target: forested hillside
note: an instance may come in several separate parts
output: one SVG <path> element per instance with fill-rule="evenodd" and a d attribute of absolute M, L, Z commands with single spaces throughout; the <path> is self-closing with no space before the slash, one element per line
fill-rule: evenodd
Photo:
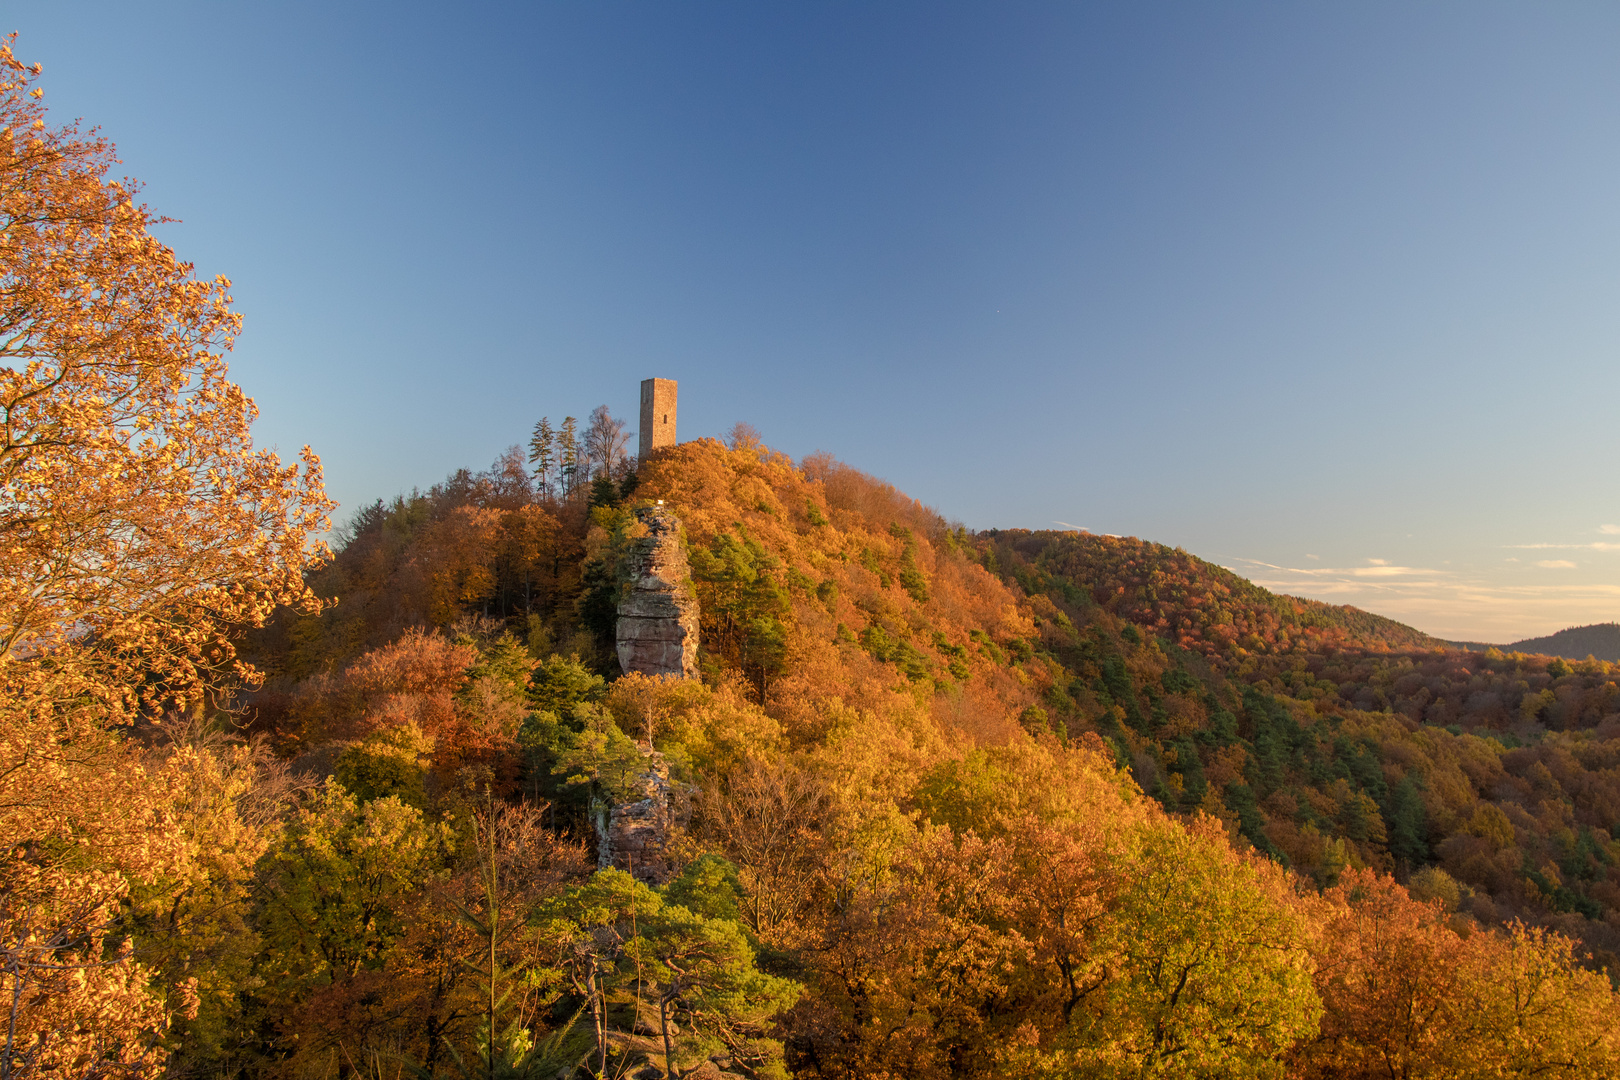
<path fill-rule="evenodd" d="M 490 469 L 360 513 L 315 590 L 338 601 L 319 615 L 283 618 L 253 642 L 270 682 L 248 702 L 253 727 L 298 768 L 330 772 L 364 799 L 394 793 L 433 819 L 460 805 L 471 776 L 514 805 L 541 805 L 553 834 L 589 842 L 592 801 L 620 798 L 647 730 L 690 787 L 689 864 L 723 885 L 720 903 L 756 948 L 762 974 L 793 981 L 797 1003 L 770 1025 L 785 1067 L 799 1075 L 1068 1075 L 1093 1054 L 1151 1074 L 1174 1061 L 1124 1017 L 1177 1014 L 1148 971 L 1183 948 L 1189 973 L 1256 918 L 1299 945 L 1298 954 L 1228 956 L 1253 970 L 1266 1036 L 1211 982 L 1199 1000 L 1255 1069 L 1270 1061 L 1295 1075 L 1350 1075 L 1378 1039 L 1360 1028 L 1374 971 L 1322 966 L 1350 935 L 1399 926 L 1404 948 L 1430 949 L 1434 999 L 1479 1003 L 1465 973 L 1503 977 L 1479 949 L 1570 948 L 1578 963 L 1600 971 L 1616 956 L 1615 820 L 1620 813 L 1620 674 L 1605 664 L 1450 651 L 1411 629 L 1364 612 L 1273 595 L 1197 558 L 1143 541 L 1071 533 L 965 532 L 886 485 L 822 454 L 797 464 L 743 437 L 729 447 L 707 439 L 658 453 L 635 470 L 605 464 L 593 486 L 534 480 L 515 450 Z M 682 517 L 702 611 L 704 685 L 663 685 L 619 674 L 611 648 L 618 554 L 636 530 L 628 506 L 658 498 Z M 1222 927 L 1193 919 L 1195 907 L 1156 909 L 1150 930 L 1145 895 L 1111 892 L 1098 876 L 1141 858 L 1133 882 L 1190 903 L 1228 904 Z M 393 944 L 379 962 L 415 1017 L 432 1008 L 406 976 L 408 948 Z M 1400 1053 L 1431 1061 L 1465 1052 L 1427 1025 Z M 335 977 L 310 1000 L 328 1025 L 354 992 Z M 738 1070 L 769 1068 L 769 1048 L 729 1059 Z M 1150 936 L 1141 956 L 1110 941 L 1114 932 Z M 1068 904 L 1092 913 L 1079 936 L 1066 928 Z M 1215 1051 L 1184 1030 L 1183 1061 Z M 1316 987 L 1303 1013 L 1296 976 Z M 1078 877 L 1045 880 L 1059 862 Z M 1360 964 L 1397 963 L 1374 949 Z"/>
<path fill-rule="evenodd" d="M 1522 640 L 1505 647 L 1506 650 L 1540 654 L 1572 659 L 1594 658 L 1611 662 L 1620 662 L 1620 624 L 1605 623 L 1568 628 L 1547 636 Z"/>
<path fill-rule="evenodd" d="M 1138 782 L 1168 806 L 1200 806 L 1236 824 L 1254 845 L 1325 884 L 1346 863 L 1381 867 L 1430 889 L 1436 880 L 1461 907 L 1488 923 L 1512 917 L 1559 928 L 1588 944 L 1598 965 L 1613 966 L 1620 939 L 1620 894 L 1609 870 L 1618 854 L 1612 837 L 1620 806 L 1620 669 L 1604 662 L 1438 648 L 1411 629 L 1366 613 L 1272 595 L 1183 553 L 1141 541 L 1065 533 L 993 533 L 977 538 L 980 557 L 1068 615 L 1078 634 L 1046 634 L 1053 650 L 1076 676 L 1054 715 L 1074 715 L 1128 749 Z"/>
<path fill-rule="evenodd" d="M 131 1061 L 208 1074 L 622 1075 L 975 1076 L 1381 1075 L 1392 1059 L 1409 1075 L 1617 1075 L 1615 997 L 1604 968 L 1614 948 L 1615 686 L 1609 666 L 1414 648 L 1411 631 L 1368 615 L 1275 597 L 1154 544 L 1064 534 L 968 533 L 885 484 L 821 454 L 796 464 L 740 433 L 727 445 L 700 439 L 634 464 L 609 449 L 567 478 L 537 450 L 538 477 L 520 454 L 361 512 L 339 536 L 334 559 L 306 575 L 320 608 L 288 609 L 240 643 L 267 678 L 224 713 L 195 708 L 102 749 L 103 775 L 160 776 L 173 810 L 123 827 L 166 830 L 190 858 L 181 877 L 127 863 L 121 914 L 88 937 L 147 1009 L 99 1022 Z M 610 644 L 634 506 L 659 500 L 681 517 L 703 621 L 702 680 L 621 676 Z M 657 889 L 595 862 L 598 814 L 636 793 L 650 743 L 669 761 L 678 789 L 674 877 Z M 20 1005 L 24 1034 L 52 1021 Z"/>
<path fill-rule="evenodd" d="M 1428 649 L 1444 643 L 1394 621 L 1354 608 L 1273 594 L 1227 570 L 1179 550 L 1136 539 L 1075 532 L 1031 532 L 1023 530 L 991 530 L 978 538 L 989 567 L 1009 573 L 1028 592 L 1044 591 L 1042 585 L 1028 574 L 1032 564 L 1044 575 L 1073 583 L 1110 613 L 1185 648 L 1211 656 L 1303 648 L 1316 652 L 1347 647 Z"/>

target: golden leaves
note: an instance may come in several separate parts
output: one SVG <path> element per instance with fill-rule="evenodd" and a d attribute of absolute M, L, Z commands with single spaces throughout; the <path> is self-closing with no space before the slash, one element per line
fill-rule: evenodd
<path fill-rule="evenodd" d="M 313 537 L 328 525 L 319 459 L 306 448 L 297 464 L 251 446 L 254 405 L 229 379 L 223 358 L 240 326 L 223 277 L 206 283 L 147 231 L 160 219 L 132 200 L 132 186 L 106 180 L 115 159 L 112 144 L 73 125 L 49 129 L 32 69 L 15 60 L 8 37 L 0 46 L 0 427 L 0 837 L 0 991 L 14 1005 L 8 1075 L 151 1072 L 161 1060 L 166 1009 L 127 950 L 110 950 L 114 919 L 132 884 L 189 876 L 197 853 L 176 815 L 188 803 L 183 768 L 146 769 L 109 732 L 109 726 L 252 675 L 235 664 L 230 634 L 242 624 L 259 623 L 280 603 L 317 607 L 302 574 L 325 550 Z M 197 1001 L 195 984 L 177 994 L 182 1012 Z"/>

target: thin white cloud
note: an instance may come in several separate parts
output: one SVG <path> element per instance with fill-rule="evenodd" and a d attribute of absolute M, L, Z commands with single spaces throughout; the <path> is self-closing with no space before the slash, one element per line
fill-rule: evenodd
<path fill-rule="evenodd" d="M 1303 575 L 1315 578 L 1347 577 L 1360 578 L 1377 578 L 1408 577 L 1414 575 L 1443 575 L 1445 571 L 1391 565 L 1385 560 L 1369 560 L 1373 565 L 1361 567 L 1335 568 L 1325 567 L 1300 568 L 1280 566 L 1249 559 L 1236 560 L 1254 566 L 1286 573 Z"/>
<path fill-rule="evenodd" d="M 1537 567 L 1549 569 L 1575 569 L 1577 564 L 1572 561 L 1566 560 L 1541 560 L 1534 563 Z"/>
<path fill-rule="evenodd" d="M 1052 523 L 1066 528 L 1082 532 L 1090 532 L 1089 527 L 1075 525 L 1065 522 L 1053 519 Z"/>
<path fill-rule="evenodd" d="M 1620 525 L 1610 524 L 1604 524 L 1597 529 L 1601 533 L 1611 535 L 1620 535 Z"/>
<path fill-rule="evenodd" d="M 1233 559 L 1228 569 L 1271 591 L 1357 607 L 1394 619 L 1443 638 L 1507 643 L 1586 623 L 1616 621 L 1620 616 L 1620 584 L 1576 583 L 1587 574 L 1549 575 L 1543 583 L 1499 583 L 1483 568 L 1431 569 L 1385 565 L 1332 568 L 1280 566 L 1251 559 Z M 1581 570 L 1565 559 L 1546 559 L 1547 569 Z M 1506 565 L 1528 570 L 1533 563 L 1509 558 Z"/>
<path fill-rule="evenodd" d="M 1620 543 L 1600 541 L 1586 543 L 1542 543 L 1507 545 L 1508 549 L 1523 550 L 1542 550 L 1546 549 L 1573 550 L 1620 551 Z"/>

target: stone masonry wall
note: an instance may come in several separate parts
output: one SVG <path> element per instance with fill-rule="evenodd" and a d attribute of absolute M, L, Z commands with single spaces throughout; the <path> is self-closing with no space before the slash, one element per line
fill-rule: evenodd
<path fill-rule="evenodd" d="M 644 379 L 641 385 L 639 446 L 639 456 L 644 461 L 653 449 L 676 445 L 678 384 L 674 379 Z"/>

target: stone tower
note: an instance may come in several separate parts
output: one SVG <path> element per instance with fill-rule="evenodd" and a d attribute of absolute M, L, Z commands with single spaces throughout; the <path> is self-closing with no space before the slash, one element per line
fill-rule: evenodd
<path fill-rule="evenodd" d="M 639 446 L 639 458 L 645 460 L 652 449 L 676 445 L 677 384 L 675 380 L 653 378 L 641 381 Z"/>

